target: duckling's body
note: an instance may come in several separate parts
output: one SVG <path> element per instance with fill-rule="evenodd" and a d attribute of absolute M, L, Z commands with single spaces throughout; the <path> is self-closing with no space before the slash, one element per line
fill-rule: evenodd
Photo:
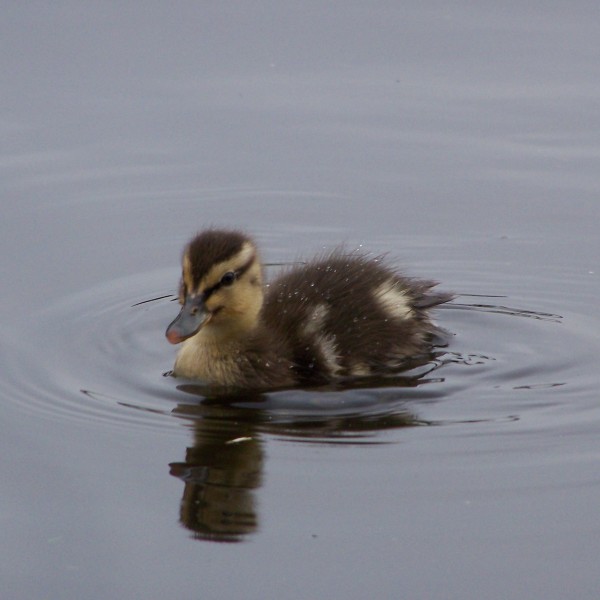
<path fill-rule="evenodd" d="M 380 260 L 337 250 L 306 265 L 286 272 L 264 289 L 260 259 L 254 241 L 240 232 L 209 230 L 198 234 L 186 247 L 183 254 L 180 293 L 181 312 L 167 330 L 167 338 L 173 343 L 184 342 L 174 365 L 175 376 L 201 379 L 207 384 L 258 389 L 322 383 L 339 378 L 374 375 L 400 369 L 409 359 L 426 352 L 437 329 L 426 314 L 428 309 L 452 299 L 452 294 L 430 292 L 435 282 L 409 279 L 397 274 Z"/>

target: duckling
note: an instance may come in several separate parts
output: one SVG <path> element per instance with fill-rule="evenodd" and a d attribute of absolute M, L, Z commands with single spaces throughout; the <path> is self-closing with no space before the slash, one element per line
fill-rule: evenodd
<path fill-rule="evenodd" d="M 411 279 L 398 274 L 380 258 L 371 258 L 359 253 L 347 253 L 339 248 L 302 266 L 290 269 L 265 287 L 263 283 L 263 269 L 257 247 L 253 239 L 242 232 L 210 229 L 197 234 L 185 247 L 182 259 L 182 276 L 179 289 L 180 312 L 166 330 L 166 338 L 173 344 L 183 343 L 176 358 L 173 374 L 179 377 L 198 379 L 209 385 L 257 389 L 267 389 L 324 383 L 343 378 L 370 376 L 400 370 L 410 359 L 427 352 L 438 329 L 430 320 L 427 310 L 453 299 L 453 294 L 431 291 L 436 282 Z"/>

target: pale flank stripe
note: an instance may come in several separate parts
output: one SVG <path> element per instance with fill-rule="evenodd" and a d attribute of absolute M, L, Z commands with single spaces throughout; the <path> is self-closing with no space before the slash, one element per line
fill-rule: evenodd
<path fill-rule="evenodd" d="M 387 314 L 392 318 L 405 319 L 412 317 L 413 313 L 410 303 L 410 299 L 404 291 L 398 288 L 398 284 L 393 280 L 388 280 L 382 284 L 375 290 L 374 295 L 376 300 Z"/>

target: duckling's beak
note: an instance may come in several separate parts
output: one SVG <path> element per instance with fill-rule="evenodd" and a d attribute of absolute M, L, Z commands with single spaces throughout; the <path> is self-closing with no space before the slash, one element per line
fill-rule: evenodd
<path fill-rule="evenodd" d="M 165 334 L 169 342 L 173 344 L 179 343 L 196 334 L 199 330 L 207 321 L 211 315 L 206 309 L 202 296 L 191 296 L 186 298 L 185 302 L 179 314 L 171 323 L 168 327 Z"/>

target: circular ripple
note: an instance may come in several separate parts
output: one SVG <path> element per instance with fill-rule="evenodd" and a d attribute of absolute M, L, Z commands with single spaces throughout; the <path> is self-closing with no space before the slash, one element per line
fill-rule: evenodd
<path fill-rule="evenodd" d="M 11 356 L 7 357 L 9 379 L 3 378 L 2 385 L 10 387 L 8 396 L 14 399 L 22 410 L 49 417 L 107 423 L 118 426 L 176 427 L 171 418 L 165 419 L 172 407 L 163 401 L 170 388 L 159 374 L 170 363 L 169 348 L 160 332 L 173 307 L 167 296 L 156 302 L 134 306 L 139 301 L 149 297 L 166 296 L 162 283 L 170 279 L 166 271 L 158 271 L 112 281 L 66 298 L 42 311 L 33 321 L 18 325 L 19 341 L 12 343 Z"/>
<path fill-rule="evenodd" d="M 5 397 L 17 404 L 21 410 L 54 419 L 71 420 L 116 427 L 149 427 L 166 431 L 180 429 L 182 420 L 195 426 L 202 419 L 204 430 L 224 419 L 252 423 L 255 430 L 319 441 L 373 441 L 374 432 L 410 426 L 521 419 L 531 410 L 554 416 L 570 404 L 572 416 L 588 409 L 594 383 L 590 377 L 599 343 L 596 323 L 576 312 L 576 302 L 564 314 L 545 297 L 523 299 L 462 296 L 438 313 L 440 325 L 455 333 L 449 347 L 433 353 L 429 362 L 397 378 L 356 382 L 346 385 L 307 390 L 288 390 L 259 395 L 211 398 L 206 389 L 192 382 L 162 376 L 172 365 L 175 350 L 164 339 L 164 329 L 178 310 L 164 284 L 176 280 L 176 269 L 163 269 L 109 282 L 64 299 L 30 320 L 13 325 L 20 337 L 6 335 L 2 351 L 6 374 L 0 381 Z M 546 290 L 550 282 L 539 280 L 536 291 Z M 573 409 L 573 400 L 580 399 L 578 411 Z M 536 303 L 545 310 L 535 310 Z"/>

